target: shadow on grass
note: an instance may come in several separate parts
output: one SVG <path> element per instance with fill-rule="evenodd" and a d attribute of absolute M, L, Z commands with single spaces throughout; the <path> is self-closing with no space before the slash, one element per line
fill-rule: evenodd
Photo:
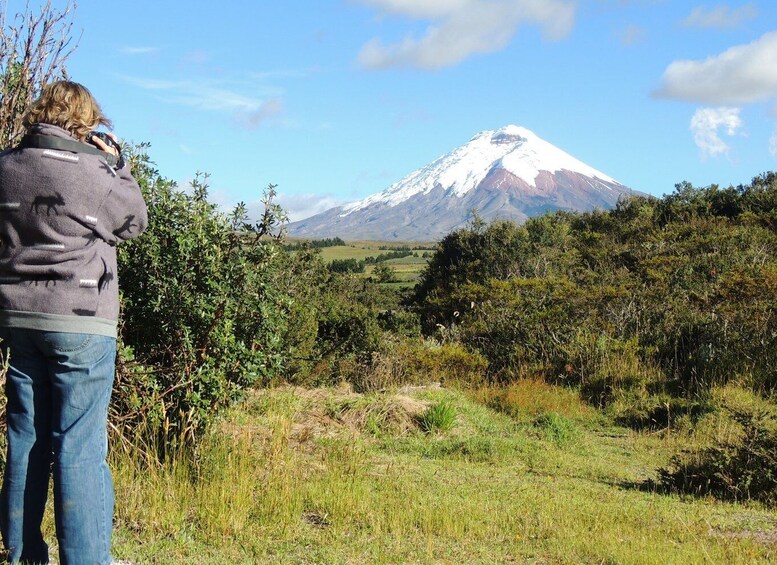
<path fill-rule="evenodd" d="M 614 423 L 637 431 L 654 431 L 673 428 L 679 419 L 689 419 L 691 423 L 695 423 L 703 416 L 715 410 L 708 402 L 689 401 L 682 398 L 674 398 L 646 409 L 629 411 L 616 417 Z"/>

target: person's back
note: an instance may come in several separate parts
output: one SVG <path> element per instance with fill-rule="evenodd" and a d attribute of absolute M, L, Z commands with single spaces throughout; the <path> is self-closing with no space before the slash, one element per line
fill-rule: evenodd
<path fill-rule="evenodd" d="M 0 337 L 2 350 L 10 359 L 7 383 L 8 456 L 0 499 L 0 528 L 11 561 L 48 562 L 48 550 L 40 532 L 51 464 L 54 472 L 55 516 L 61 563 L 109 563 L 113 489 L 105 458 L 107 453 L 106 424 L 115 363 L 115 341 L 119 306 L 115 244 L 138 235 L 147 227 L 146 205 L 127 165 L 112 167 L 110 155 L 118 152 L 100 139 L 91 142 L 104 153 L 86 144 L 89 131 L 107 122 L 88 90 L 76 83 L 62 81 L 47 86 L 25 116 L 27 135 L 17 147 L 0 154 Z"/>
<path fill-rule="evenodd" d="M 145 206 L 127 167 L 115 172 L 101 156 L 23 146 L 0 155 L 0 239 L 4 245 L 0 249 L 0 318 L 7 321 L 13 317 L 30 317 L 26 313 L 45 313 L 84 318 L 66 321 L 68 330 L 114 335 L 118 309 L 115 242 L 132 237 L 143 231 L 146 223 Z M 38 124 L 30 127 L 30 133 L 64 139 L 72 139 L 64 129 L 52 125 Z M 101 320 L 108 320 L 104 332 L 98 330 Z"/>

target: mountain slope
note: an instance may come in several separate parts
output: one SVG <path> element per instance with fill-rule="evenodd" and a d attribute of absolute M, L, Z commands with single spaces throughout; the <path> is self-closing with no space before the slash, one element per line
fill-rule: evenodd
<path fill-rule="evenodd" d="M 522 222 L 532 216 L 555 210 L 574 210 L 583 211 L 614 206 L 618 199 L 634 192 L 605 174 L 583 163 L 522 127 L 508 126 L 501 129 L 481 132 L 464 145 L 459 147 L 380 192 L 353 203 L 338 207 L 289 225 L 289 234 L 296 236 L 319 237 L 338 236 L 348 239 L 436 240 L 453 230 L 465 225 L 475 208 L 486 221 L 501 218 Z"/>

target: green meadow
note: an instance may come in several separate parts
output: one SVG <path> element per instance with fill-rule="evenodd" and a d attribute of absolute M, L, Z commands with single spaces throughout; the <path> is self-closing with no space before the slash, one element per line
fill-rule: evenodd
<path fill-rule="evenodd" d="M 381 263 L 391 267 L 395 273 L 394 280 L 388 285 L 400 288 L 412 287 L 418 280 L 422 271 L 428 262 L 428 257 L 423 257 L 424 253 L 431 255 L 436 249 L 436 244 L 429 242 L 360 241 L 346 241 L 346 245 L 341 245 L 321 248 L 321 257 L 324 262 L 330 263 L 334 260 L 341 260 L 354 259 L 358 261 L 394 251 L 410 248 L 413 255 L 401 258 L 389 259 Z M 375 265 L 366 265 L 363 276 L 368 277 L 373 275 Z"/>
<path fill-rule="evenodd" d="M 515 384 L 496 410 L 487 406 L 499 391 L 488 387 L 466 391 L 434 385 L 402 387 L 368 394 L 355 393 L 347 386 L 310 389 L 289 386 L 253 392 L 218 421 L 195 456 L 183 455 L 163 466 L 145 465 L 119 451 L 113 454 L 117 495 L 116 556 L 141 564 L 366 563 L 611 563 L 616 564 L 769 563 L 776 557 L 777 516 L 757 503 L 735 504 L 656 492 L 648 481 L 693 434 L 689 429 L 643 433 L 615 426 L 570 391 L 533 380 Z"/>

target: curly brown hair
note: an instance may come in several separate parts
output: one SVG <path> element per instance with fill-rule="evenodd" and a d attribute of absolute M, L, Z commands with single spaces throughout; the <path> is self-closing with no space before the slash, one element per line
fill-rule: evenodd
<path fill-rule="evenodd" d="M 111 122 L 103 113 L 99 105 L 88 89 L 79 83 L 64 80 L 50 83 L 43 87 L 41 94 L 26 111 L 23 118 L 23 127 L 28 128 L 37 123 L 45 123 L 58 126 L 66 130 L 80 141 L 86 141 L 87 134 L 101 124 L 111 128 Z"/>

